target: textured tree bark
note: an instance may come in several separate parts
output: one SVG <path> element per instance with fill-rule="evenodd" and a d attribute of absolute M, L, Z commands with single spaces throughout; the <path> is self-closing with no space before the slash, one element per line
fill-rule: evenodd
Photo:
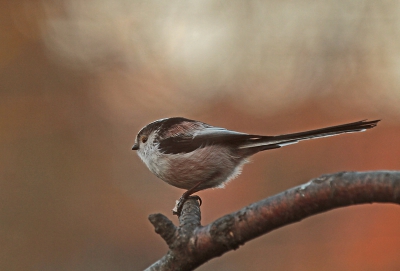
<path fill-rule="evenodd" d="M 394 171 L 378 171 L 374 172 L 345 172 L 323 175 L 297 187 L 292 188 L 281 193 L 252 204 L 236 212 L 224 216 L 205 226 L 201 226 L 200 222 L 201 218 L 200 207 L 198 201 L 190 198 L 184 205 L 182 213 L 179 218 L 180 226 L 176 227 L 168 218 L 161 214 L 154 214 L 149 216 L 149 220 L 154 226 L 156 231 L 165 240 L 169 247 L 169 251 L 166 255 L 145 270 L 192 270 L 211 259 L 219 256 L 228 251 L 236 249 L 248 241 L 280 227 L 296 222 L 313 215 L 340 207 L 369 203 L 391 203 L 400 204 L 400 172 Z"/>

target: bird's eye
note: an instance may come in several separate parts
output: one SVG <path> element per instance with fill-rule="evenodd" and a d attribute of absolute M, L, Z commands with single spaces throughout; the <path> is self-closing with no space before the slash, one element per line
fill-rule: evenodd
<path fill-rule="evenodd" d="M 142 143 L 146 143 L 148 139 L 148 137 L 147 136 L 143 136 L 141 139 Z"/>

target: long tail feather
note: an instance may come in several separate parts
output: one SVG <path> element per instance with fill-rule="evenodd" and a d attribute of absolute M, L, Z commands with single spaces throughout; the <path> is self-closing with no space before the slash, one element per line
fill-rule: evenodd
<path fill-rule="evenodd" d="M 263 137 L 243 145 L 239 148 L 248 148 L 261 147 L 260 151 L 263 150 L 277 148 L 288 145 L 296 143 L 303 140 L 333 136 L 345 133 L 361 132 L 371 128 L 375 127 L 380 120 L 366 121 L 368 120 L 363 120 L 356 122 L 350 123 L 334 126 L 302 132 L 275 136 L 271 136 Z"/>

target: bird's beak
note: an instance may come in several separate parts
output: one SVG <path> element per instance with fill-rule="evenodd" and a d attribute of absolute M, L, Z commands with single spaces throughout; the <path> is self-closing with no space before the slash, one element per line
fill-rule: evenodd
<path fill-rule="evenodd" d="M 136 143 L 132 146 L 132 150 L 138 150 L 139 149 L 139 145 Z"/>

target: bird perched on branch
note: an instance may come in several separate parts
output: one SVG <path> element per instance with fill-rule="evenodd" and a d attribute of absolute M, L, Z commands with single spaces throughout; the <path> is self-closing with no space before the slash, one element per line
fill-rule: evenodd
<path fill-rule="evenodd" d="M 140 130 L 133 145 L 132 150 L 136 150 L 139 156 L 152 173 L 170 185 L 187 190 L 177 202 L 173 213 L 179 215 L 186 199 L 195 192 L 209 188 L 222 187 L 230 180 L 239 175 L 243 166 L 247 162 L 249 157 L 261 151 L 279 148 L 304 140 L 332 136 L 347 133 L 360 132 L 375 127 L 380 120 L 369 121 L 365 120 L 335 126 L 295 133 L 273 136 L 266 136 L 249 134 L 228 130 L 224 128 L 215 127 L 205 123 L 180 117 L 174 117 L 157 120 L 147 125 Z"/>

